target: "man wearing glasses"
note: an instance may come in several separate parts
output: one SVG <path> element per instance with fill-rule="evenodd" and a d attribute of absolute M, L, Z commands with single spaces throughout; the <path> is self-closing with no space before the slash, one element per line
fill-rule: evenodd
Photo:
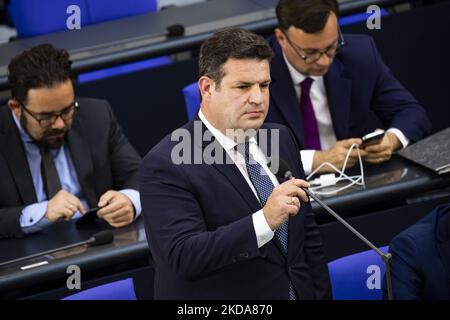
<path fill-rule="evenodd" d="M 114 227 L 121 227 L 130 224 L 140 213 L 141 209 L 137 184 L 137 175 L 141 160 L 139 156 L 124 136 L 107 102 L 93 99 L 76 99 L 70 75 L 71 64 L 67 51 L 57 49 L 47 44 L 35 47 L 15 57 L 8 66 L 8 78 L 12 95 L 7 106 L 0 107 L 0 237 L 21 237 L 26 234 L 38 231 L 61 219 L 68 220 L 79 217 L 91 208 L 99 207 L 97 215 Z"/>
<path fill-rule="evenodd" d="M 379 163 L 390 159 L 393 152 L 424 137 L 430 130 L 430 124 L 425 111 L 408 91 L 396 80 L 382 60 L 371 37 L 362 35 L 342 35 L 338 25 L 338 5 L 336 0 L 280 0 L 277 7 L 278 26 L 275 31 L 275 37 L 271 43 L 275 54 L 271 69 L 272 82 L 270 87 L 271 99 L 267 122 L 278 122 L 286 125 L 293 131 L 300 146 L 303 165 L 307 174 L 314 170 L 324 162 L 329 162 L 342 169 L 345 157 L 353 144 L 361 144 L 361 137 L 374 129 L 369 127 L 369 117 L 372 110 L 388 130 L 381 142 L 361 150 L 361 154 L 368 163 Z M 348 166 L 353 166 L 358 159 L 356 150 L 353 150 L 348 159 Z M 321 171 L 330 171 L 330 167 L 324 166 Z"/>

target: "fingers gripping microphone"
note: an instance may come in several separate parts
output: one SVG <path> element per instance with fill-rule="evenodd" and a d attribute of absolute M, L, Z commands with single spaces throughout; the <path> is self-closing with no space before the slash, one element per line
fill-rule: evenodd
<path fill-rule="evenodd" d="M 312 192 L 307 188 L 302 188 L 308 196 L 315 200 L 320 206 L 333 216 L 342 224 L 362 241 L 367 245 L 381 257 L 385 265 L 386 269 L 386 275 L 387 287 L 388 299 L 392 301 L 392 285 L 390 267 L 389 261 L 393 256 L 389 253 L 385 254 L 381 251 L 371 242 L 362 235 L 340 216 L 336 212 L 330 208 L 322 201 Z M 279 179 L 280 183 L 290 179 L 294 176 L 293 175 L 289 168 L 289 165 L 282 159 L 274 159 L 279 161 L 279 168 L 278 172 L 274 172 L 278 179 Z"/>

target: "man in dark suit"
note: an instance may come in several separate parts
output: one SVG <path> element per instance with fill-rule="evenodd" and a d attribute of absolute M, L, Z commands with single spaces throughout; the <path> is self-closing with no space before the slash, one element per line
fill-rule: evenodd
<path fill-rule="evenodd" d="M 446 204 L 440 206 L 431 212 L 412 226 L 402 232 L 392 240 L 389 250 L 392 255 L 391 267 L 393 294 L 393 299 L 405 299 L 410 300 L 415 299 L 425 300 L 450 299 L 450 204 Z"/>
<path fill-rule="evenodd" d="M 40 45 L 22 53 L 13 59 L 9 65 L 9 80 L 12 96 L 7 105 L 0 108 L 0 190 L 0 237 L 21 237 L 25 234 L 40 230 L 62 218 L 68 220 L 78 217 L 90 208 L 101 207 L 96 214 L 115 227 L 120 227 L 130 224 L 140 213 L 140 203 L 137 176 L 141 160 L 136 152 L 124 136 L 107 102 L 93 99 L 76 99 L 70 76 L 70 63 L 67 51 L 54 49 L 51 45 Z"/>
<path fill-rule="evenodd" d="M 381 142 L 361 150 L 361 154 L 368 163 L 377 163 L 389 160 L 393 152 L 422 138 L 430 132 L 430 124 L 425 111 L 414 98 L 395 78 L 389 69 L 383 62 L 372 39 L 364 35 L 341 35 L 338 25 L 338 5 L 336 0 L 280 0 L 277 7 L 277 16 L 279 24 L 275 31 L 275 36 L 271 41 L 274 53 L 271 70 L 272 82 L 270 87 L 271 95 L 269 113 L 266 121 L 284 124 L 292 130 L 301 148 L 302 160 L 306 173 L 315 170 L 321 163 L 328 162 L 342 169 L 344 159 L 352 144 L 361 144 L 361 137 L 374 128 L 369 128 L 370 110 L 374 112 L 382 122 L 387 132 Z M 348 162 L 349 167 L 354 165 L 358 159 L 356 150 L 352 150 Z M 322 171 L 329 171 L 330 167 L 325 166 Z"/>
<path fill-rule="evenodd" d="M 319 231 L 307 197 L 301 187 L 309 187 L 305 180 L 295 179 L 280 183 L 269 169 L 268 150 L 271 150 L 271 169 L 276 169 L 275 153 L 287 162 L 296 178 L 304 177 L 298 147 L 290 130 L 281 125 L 263 124 L 269 104 L 270 62 L 272 52 L 262 37 L 241 29 L 228 29 L 218 32 L 202 44 L 199 61 L 200 72 L 199 87 L 202 98 L 201 108 L 195 119 L 165 138 L 147 154 L 143 162 L 140 181 L 141 199 L 148 242 L 155 262 L 155 299 L 321 299 L 330 297 L 329 279 Z"/>

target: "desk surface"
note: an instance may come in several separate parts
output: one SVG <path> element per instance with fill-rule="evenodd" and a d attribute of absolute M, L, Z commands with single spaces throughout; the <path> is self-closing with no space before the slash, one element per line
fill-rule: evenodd
<path fill-rule="evenodd" d="M 59 278 L 67 278 L 66 270 L 68 266 L 74 264 L 80 266 L 83 272 L 88 273 L 104 269 L 112 265 L 125 264 L 133 260 L 151 257 L 146 239 L 143 221 L 141 217 L 132 225 L 122 229 L 113 230 L 115 236 L 113 243 L 102 246 L 92 247 L 80 246 L 72 249 L 60 251 L 56 253 L 18 264 L 0 268 L 0 296 L 11 290 L 44 283 Z M 326 197 L 324 201 L 330 206 L 344 216 L 346 211 L 350 208 L 360 208 L 361 215 L 370 212 L 370 206 L 380 202 L 389 204 L 390 200 L 413 196 L 423 192 L 439 189 L 450 185 L 450 176 L 440 176 L 399 157 L 395 156 L 387 163 L 367 168 L 366 188 L 354 188 L 344 191 L 342 195 Z M 61 247 L 89 239 L 96 232 L 107 229 L 112 230 L 105 222 L 77 230 L 74 223 L 65 221 L 56 224 L 40 233 L 30 235 L 26 238 L 22 239 L 0 240 L 0 263 L 21 257 Z M 48 260 L 48 264 L 24 271 L 19 267 L 44 260 Z M 319 217 L 325 213 L 313 202 L 313 209 Z"/>
<path fill-rule="evenodd" d="M 64 48 L 68 50 L 73 61 L 72 68 L 75 73 L 97 69 L 156 56 L 178 52 L 195 48 L 217 30 L 227 27 L 238 26 L 260 33 L 272 32 L 277 23 L 275 13 L 276 0 L 212 0 L 204 2 L 180 7 L 170 7 L 162 11 L 91 25 L 85 26 L 78 30 L 54 33 L 16 41 L 0 45 L 0 90 L 8 88 L 7 77 L 7 66 L 13 57 L 25 50 L 42 43 L 50 43 L 59 48 Z M 339 0 L 342 15 L 360 10 L 364 11 L 369 4 L 389 5 L 403 0 Z M 185 36 L 168 39 L 161 35 L 173 23 L 185 25 Z"/>

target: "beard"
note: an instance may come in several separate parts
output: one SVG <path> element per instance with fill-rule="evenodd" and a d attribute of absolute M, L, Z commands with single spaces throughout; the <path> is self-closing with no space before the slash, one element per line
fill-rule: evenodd
<path fill-rule="evenodd" d="M 46 129 L 43 133 L 41 139 L 37 139 L 29 132 L 27 124 L 28 124 L 27 119 L 23 113 L 20 118 L 20 123 L 25 132 L 26 132 L 33 141 L 39 148 L 48 149 L 56 149 L 62 146 L 66 139 L 69 128 L 67 126 L 62 129 Z"/>

